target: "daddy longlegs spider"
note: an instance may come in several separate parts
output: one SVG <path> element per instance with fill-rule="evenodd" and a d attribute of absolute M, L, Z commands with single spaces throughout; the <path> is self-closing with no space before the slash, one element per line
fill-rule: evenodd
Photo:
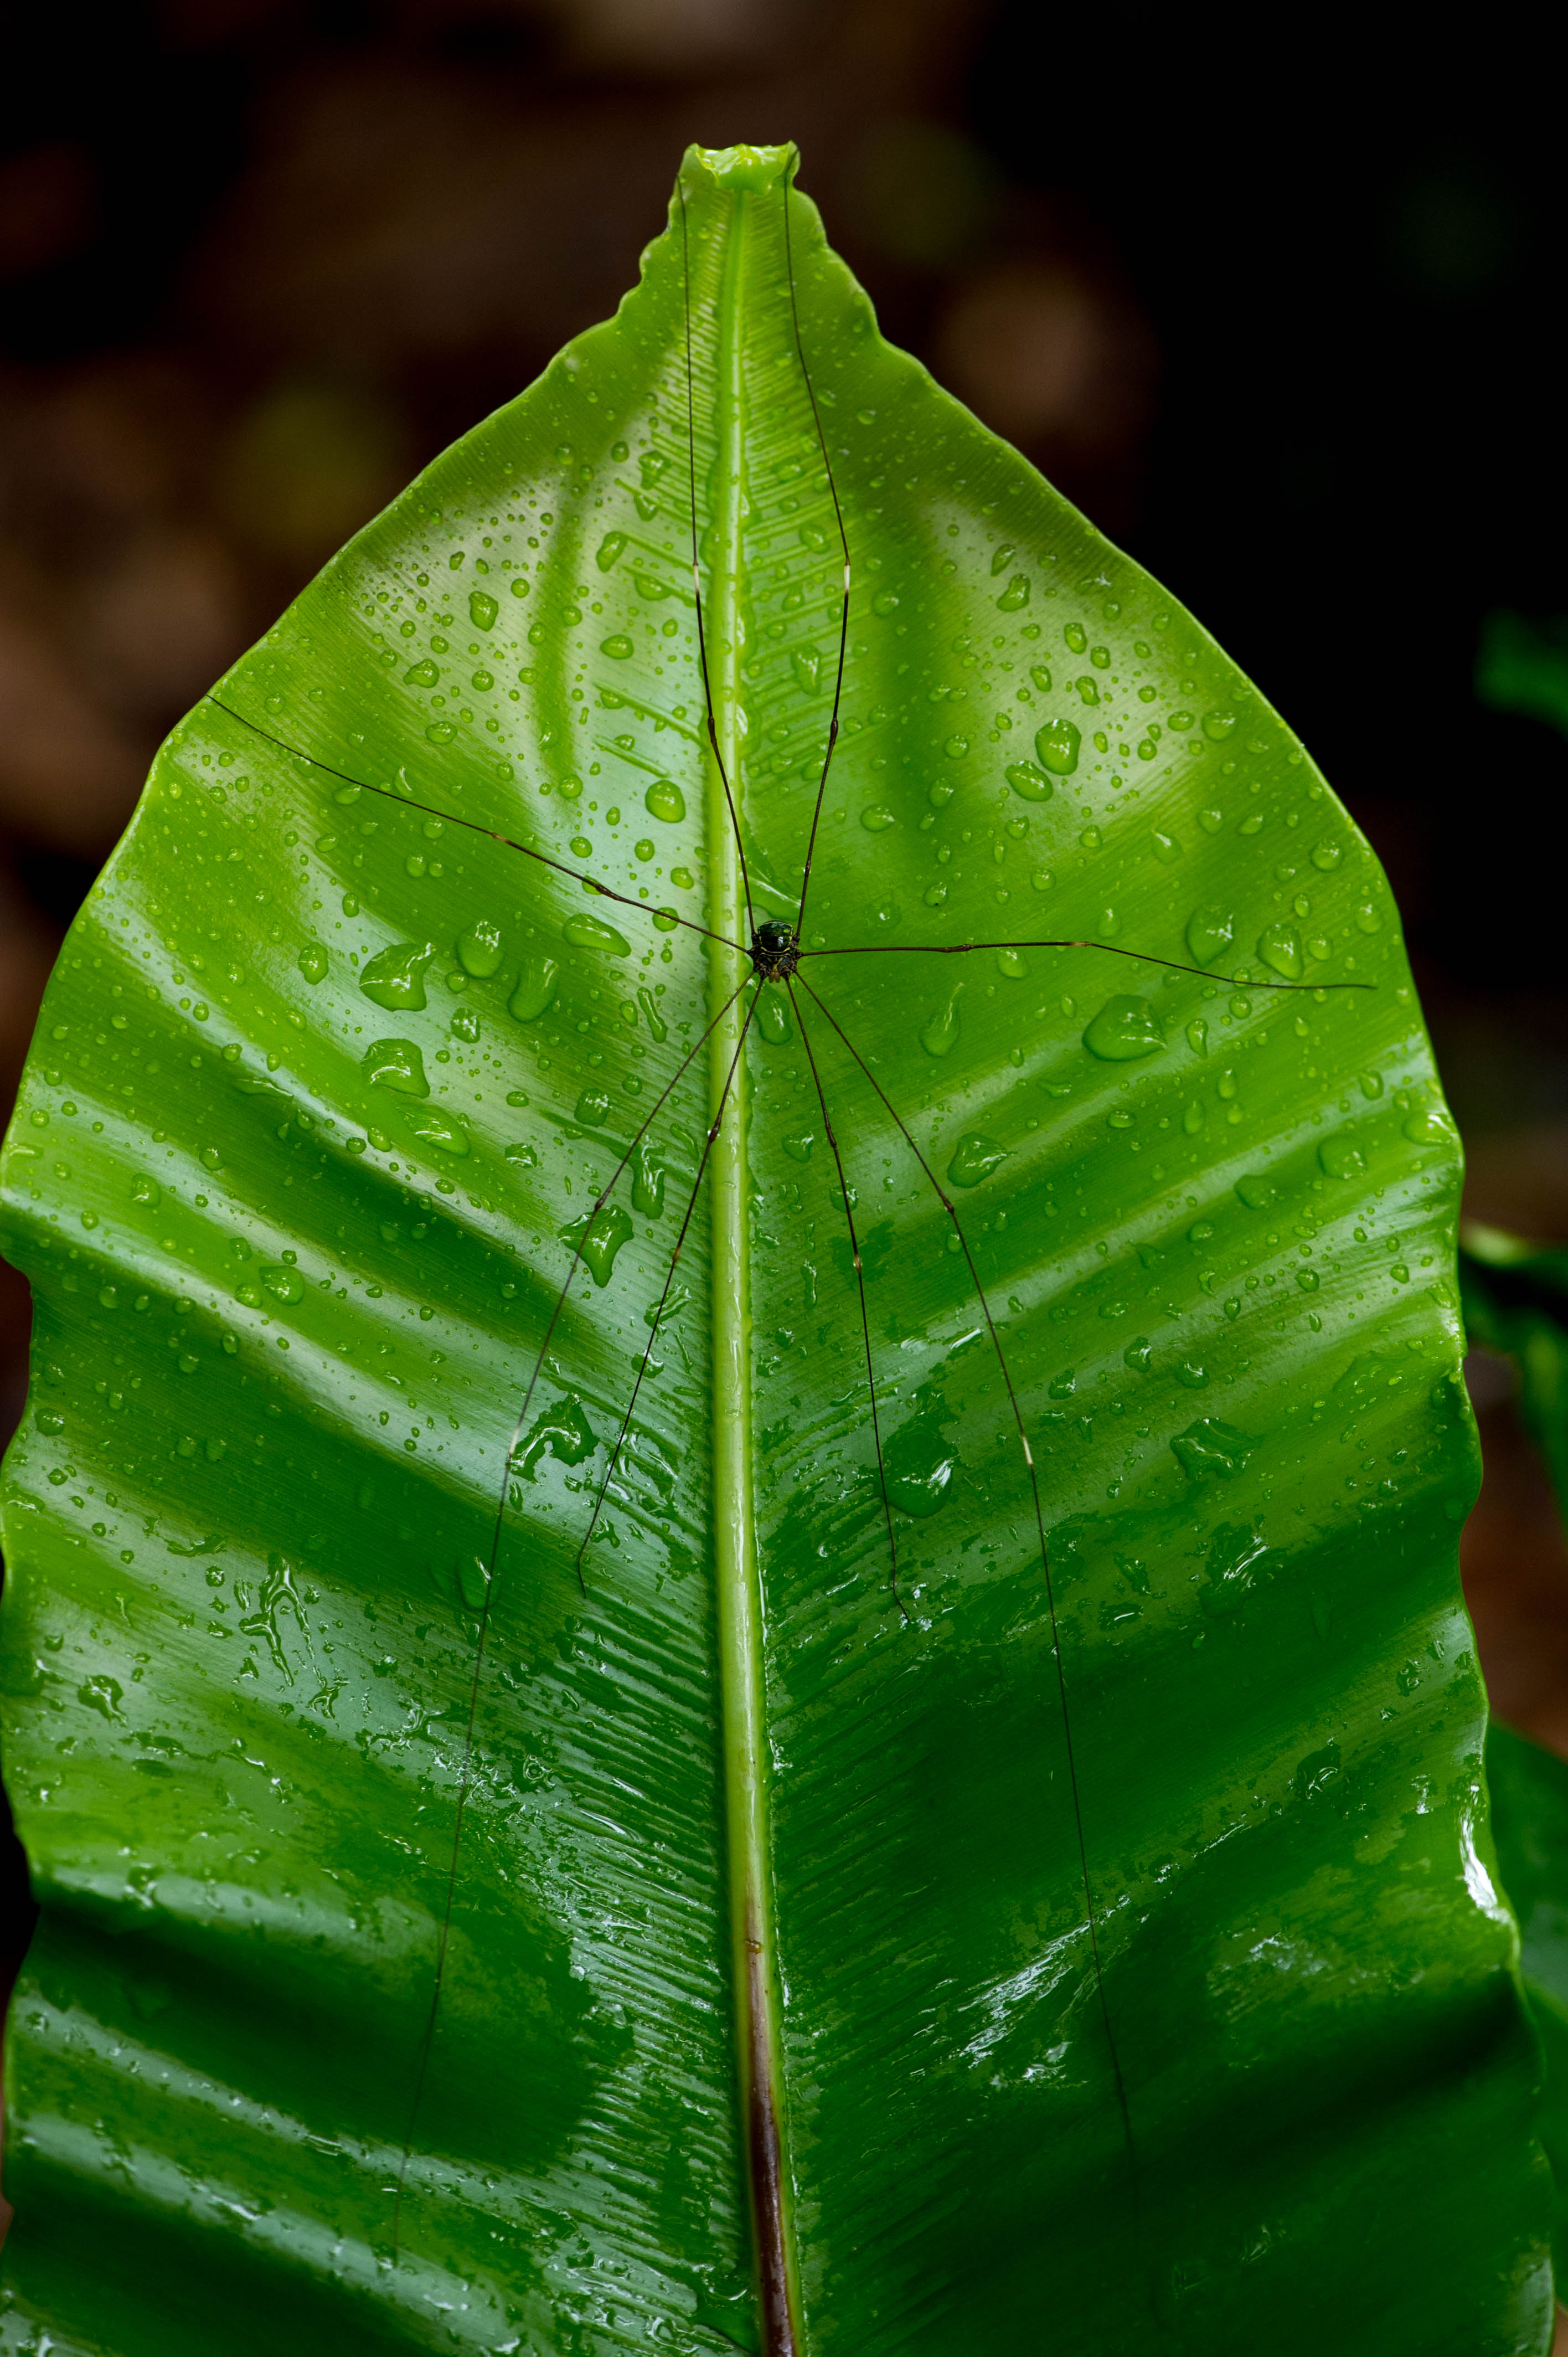
<path fill-rule="evenodd" d="M 595 1231 L 677 1090 L 732 1017 L 739 1029 L 701 1144 L 658 1302 L 648 1314 L 650 1332 L 575 1555 L 577 1584 L 587 1594 L 586 1557 L 625 1452 L 710 1161 L 736 1098 L 734 1086 L 765 988 L 782 990 L 800 1035 L 854 1274 L 891 1608 L 907 1634 L 916 1626 L 900 1579 L 899 1534 L 888 1475 L 874 1352 L 868 1273 L 840 1134 L 832 1114 L 821 1052 L 830 1039 L 897 1135 L 950 1227 L 997 1372 L 1027 1487 L 1027 1515 L 1048 1621 L 1089 1946 L 1126 2149 L 1136 2185 L 1136 2158 L 1129 2098 L 1105 1993 L 1101 1934 L 1073 1740 L 1069 1674 L 1059 1631 L 1040 1479 L 1001 1330 L 958 1208 L 833 1000 L 835 958 L 962 958 L 983 952 L 1082 951 L 1229 985 L 1234 976 L 1099 940 L 1036 937 L 813 947 L 805 926 L 824 801 L 839 737 L 849 641 L 853 570 L 851 543 L 801 328 L 790 229 L 791 166 L 780 188 L 791 334 L 843 562 L 832 694 L 794 910 L 789 919 L 758 912 L 740 818 L 740 782 L 725 760 L 710 666 L 699 533 L 690 243 L 684 188 L 680 197 L 685 288 L 685 392 L 691 566 L 704 722 L 744 896 L 747 938 L 743 941 L 670 909 L 658 910 L 551 853 L 455 812 L 323 762 L 217 694 L 209 699 L 252 734 L 328 777 L 483 838 L 647 920 L 651 918 L 746 960 L 748 969 L 715 1008 L 639 1124 L 578 1228 L 514 1422 L 496 1506 L 468 1691 L 449 1867 L 428 2011 L 418 2054 L 394 2200 L 393 2255 L 447 1969 L 466 1810 L 473 1782 L 476 1723 L 500 1545 L 511 1501 L 513 1471 L 554 1339 Z M 780 2260 L 769 2261 L 768 2237 L 778 2223 L 776 2198 L 756 2196 L 769 2357 L 795 2349 Z M 1284 993 L 1373 987 L 1366 984 L 1247 980 L 1247 987 Z"/>

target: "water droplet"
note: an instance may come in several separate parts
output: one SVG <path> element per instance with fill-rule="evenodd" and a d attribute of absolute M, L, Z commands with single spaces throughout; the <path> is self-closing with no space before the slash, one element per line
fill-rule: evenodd
<path fill-rule="evenodd" d="M 1075 770 L 1078 764 L 1081 733 L 1072 722 L 1059 719 L 1047 723 L 1036 732 L 1035 742 L 1037 758 L 1046 769 L 1058 775 L 1068 775 Z"/>
<path fill-rule="evenodd" d="M 546 1452 L 573 1468 L 592 1453 L 598 1444 L 577 1396 L 570 1393 L 540 1415 L 513 1459 L 516 1469 L 530 1481 L 535 1479 L 534 1467 Z"/>
<path fill-rule="evenodd" d="M 1206 1058 L 1208 1053 L 1208 1024 L 1204 1018 L 1196 1017 L 1186 1026 L 1186 1035 L 1189 1047 L 1196 1053 Z"/>
<path fill-rule="evenodd" d="M 1029 581 L 1024 574 L 1015 575 L 1007 587 L 996 600 L 998 609 L 1004 612 L 1018 611 L 1028 605 L 1030 593 Z"/>
<path fill-rule="evenodd" d="M 495 597 L 482 591 L 471 591 L 468 600 L 469 618 L 474 627 L 487 631 L 492 628 L 499 615 L 499 605 Z"/>
<path fill-rule="evenodd" d="M 1313 864 L 1321 870 L 1331 871 L 1338 866 L 1343 856 L 1342 846 L 1327 838 L 1318 842 L 1313 848 L 1310 855 Z"/>
<path fill-rule="evenodd" d="M 1278 921 L 1265 930 L 1257 942 L 1258 955 L 1277 974 L 1286 980 L 1299 980 L 1305 970 L 1305 961 L 1299 933 L 1286 921 Z"/>
<path fill-rule="evenodd" d="M 610 532 L 604 536 L 596 552 L 596 560 L 599 570 L 608 573 L 628 545 L 628 535 L 618 532 Z"/>
<path fill-rule="evenodd" d="M 804 690 L 814 691 L 818 684 L 821 663 L 821 653 L 816 648 L 801 647 L 791 651 L 790 662 L 797 682 Z"/>
<path fill-rule="evenodd" d="M 600 1126 L 607 1121 L 610 1111 L 612 1101 L 609 1092 L 601 1086 L 593 1086 L 582 1092 L 576 1103 L 575 1117 L 577 1122 L 587 1126 Z"/>
<path fill-rule="evenodd" d="M 1155 856 L 1164 864 L 1171 864 L 1181 856 L 1181 845 L 1178 839 L 1156 829 L 1151 836 Z"/>
<path fill-rule="evenodd" d="M 1029 970 L 1027 963 L 1022 952 L 1015 948 L 1004 948 L 995 952 L 995 969 L 1000 974 L 1012 979 L 1026 979 Z"/>
<path fill-rule="evenodd" d="M 261 1284 L 277 1299 L 286 1304 L 295 1304 L 304 1298 L 306 1289 L 304 1282 L 295 1268 L 285 1265 L 263 1266 L 260 1273 Z"/>
<path fill-rule="evenodd" d="M 876 834 L 886 831 L 895 824 L 895 816 L 893 812 L 883 805 L 870 805 L 861 811 L 860 823 L 868 833 Z"/>
<path fill-rule="evenodd" d="M 502 963 L 502 940 L 499 926 L 490 918 L 480 916 L 475 919 L 456 942 L 456 953 L 463 971 L 473 978 L 487 979 L 494 975 Z"/>
<path fill-rule="evenodd" d="M 648 789 L 645 797 L 645 805 L 650 815 L 666 823 L 677 823 L 686 816 L 686 804 L 682 791 L 679 785 L 670 779 L 659 779 Z"/>
<path fill-rule="evenodd" d="M 1067 625 L 1064 630 L 1065 642 L 1073 652 L 1081 653 L 1085 651 L 1088 644 L 1086 631 L 1078 622 Z"/>
<path fill-rule="evenodd" d="M 789 1043 L 793 1036 L 784 995 L 775 987 L 765 985 L 758 994 L 754 1021 L 756 1030 L 763 1040 L 773 1046 Z"/>
<path fill-rule="evenodd" d="M 989 1137 L 977 1133 L 969 1133 L 961 1137 L 948 1168 L 948 1178 L 951 1183 L 967 1188 L 976 1186 L 992 1174 L 1006 1157 L 1006 1149 Z"/>
<path fill-rule="evenodd" d="M 1321 1141 L 1318 1149 L 1318 1161 L 1326 1175 L 1337 1178 L 1349 1178 L 1366 1169 L 1366 1157 L 1353 1139 L 1344 1132 Z"/>
<path fill-rule="evenodd" d="M 636 1149 L 633 1165 L 633 1207 L 647 1218 L 659 1218 L 662 1212 L 665 1176 L 665 1168 L 650 1141 L 644 1137 Z"/>
<path fill-rule="evenodd" d="M 961 1035 L 961 1021 L 959 1002 L 963 987 L 961 983 L 955 986 L 945 1006 L 930 1018 L 920 1033 L 920 1043 L 926 1053 L 937 1057 L 946 1056 L 956 1044 Z"/>
<path fill-rule="evenodd" d="M 525 961 L 516 985 L 508 1003 L 508 1011 L 517 1020 L 525 1022 L 538 1019 L 554 1001 L 558 986 L 559 966 L 554 959 L 545 956 Z"/>
<path fill-rule="evenodd" d="M 1433 1144 L 1448 1141 L 1453 1135 L 1452 1126 L 1444 1111 L 1435 1105 L 1411 1113 L 1402 1125 L 1402 1135 L 1409 1141 L 1420 1144 Z"/>
<path fill-rule="evenodd" d="M 440 672 L 433 660 L 425 659 L 412 666 L 405 673 L 405 683 L 424 687 L 434 687 L 439 683 Z"/>
<path fill-rule="evenodd" d="M 475 1556 L 464 1556 L 459 1561 L 457 1568 L 457 1584 L 462 1602 L 471 1615 L 478 1615 L 483 1612 L 490 1585 L 490 1574 L 487 1566 Z"/>
<path fill-rule="evenodd" d="M 1305 1291 L 1316 1291 L 1319 1285 L 1319 1277 L 1316 1272 L 1306 1268 L 1298 1268 L 1295 1273 L 1298 1286 Z"/>
<path fill-rule="evenodd" d="M 318 984 L 327 976 L 329 965 L 328 951 L 319 942 L 308 942 L 300 949 L 297 960 L 298 969 L 306 980 L 312 985 Z"/>
<path fill-rule="evenodd" d="M 575 947 L 601 950 L 618 956 L 629 956 L 631 945 L 616 929 L 585 912 L 570 917 L 563 926 L 563 937 Z"/>
<path fill-rule="evenodd" d="M 467 1156 L 470 1150 L 469 1142 L 466 1132 L 445 1114 L 433 1108 L 409 1115 L 408 1120 L 411 1132 L 424 1143 L 454 1157 Z"/>
<path fill-rule="evenodd" d="M 629 637 L 623 633 L 613 633 L 601 642 L 601 651 L 613 659 L 623 660 L 629 658 L 634 652 L 633 642 Z"/>
<path fill-rule="evenodd" d="M 1027 802 L 1038 802 L 1050 799 L 1054 791 L 1053 780 L 1033 762 L 1022 761 L 1007 767 L 1004 773 L 1007 782 L 1015 793 Z"/>
<path fill-rule="evenodd" d="M 1189 919 L 1185 936 L 1189 954 L 1197 965 L 1211 969 L 1231 946 L 1234 939 L 1235 922 L 1233 915 L 1215 904 L 1207 904 L 1195 910 Z"/>
<path fill-rule="evenodd" d="M 606 1204 L 591 1215 L 586 1215 L 559 1232 L 561 1239 L 577 1250 L 598 1287 L 608 1285 L 618 1252 L 635 1233 L 630 1215 L 619 1204 Z"/>
<path fill-rule="evenodd" d="M 1013 561 L 1016 552 L 1012 544 L 1003 544 L 993 553 L 991 565 L 991 571 L 993 578 L 1000 576 Z"/>
<path fill-rule="evenodd" d="M 1236 725 L 1236 716 L 1230 711 L 1216 710 L 1203 716 L 1201 725 L 1204 735 L 1216 743 L 1223 742 L 1232 732 Z"/>
<path fill-rule="evenodd" d="M 1234 1191 L 1240 1201 L 1248 1210 L 1263 1211 L 1276 1200 L 1278 1190 L 1273 1179 L 1262 1174 L 1243 1174 L 1235 1183 Z"/>
<path fill-rule="evenodd" d="M 656 1042 L 662 1042 L 668 1035 L 668 1027 L 660 1016 L 651 993 L 645 987 L 639 987 L 637 994 L 638 1003 L 641 1009 L 650 1035 Z"/>
<path fill-rule="evenodd" d="M 421 1010 L 426 1006 L 423 968 L 435 954 L 434 944 L 392 944 L 369 960 L 360 973 L 360 988 L 372 1001 L 389 1011 Z"/>
<path fill-rule="evenodd" d="M 897 610 L 899 601 L 897 594 L 890 590 L 885 589 L 875 594 L 871 601 L 873 613 L 881 618 L 888 618 Z"/>
<path fill-rule="evenodd" d="M 1188 1135 L 1196 1135 L 1204 1126 L 1206 1116 L 1205 1109 L 1200 1101 L 1195 1100 L 1188 1103 L 1184 1111 L 1182 1118 L 1183 1132 Z"/>
<path fill-rule="evenodd" d="M 783 1136 L 779 1141 L 785 1152 L 792 1158 L 800 1163 L 809 1161 L 814 1141 L 814 1134 L 805 1134 L 796 1137 Z"/>
<path fill-rule="evenodd" d="M 969 750 L 969 738 L 960 735 L 954 735 L 945 740 L 943 750 L 948 758 L 957 759 L 965 757 Z"/>
<path fill-rule="evenodd" d="M 1147 998 L 1119 994 L 1108 999 L 1088 1025 L 1081 1038 L 1085 1049 L 1103 1061 L 1129 1061 L 1156 1052 L 1166 1044 L 1159 1018 Z"/>
<path fill-rule="evenodd" d="M 156 1209 L 162 1202 L 162 1190 L 156 1182 L 148 1176 L 140 1175 L 134 1180 L 131 1189 L 131 1199 L 134 1202 Z"/>
<path fill-rule="evenodd" d="M 412 1096 L 424 1097 L 429 1094 L 429 1085 L 424 1071 L 421 1049 L 415 1043 L 398 1039 L 389 1039 L 373 1042 L 365 1051 L 361 1063 L 366 1079 L 371 1084 Z"/>

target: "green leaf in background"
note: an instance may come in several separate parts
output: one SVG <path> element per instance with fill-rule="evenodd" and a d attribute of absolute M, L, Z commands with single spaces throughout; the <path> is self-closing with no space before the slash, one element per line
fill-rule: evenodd
<path fill-rule="evenodd" d="M 704 2352 L 1351 2352 L 1523 2357 L 1549 2337 L 1548 2206 L 1513 1927 L 1491 1884 L 1480 1772 L 1483 1700 L 1456 1583 L 1455 1537 L 1477 1480 L 1451 1265 L 1458 1166 L 1384 878 L 1298 744 L 1190 617 L 879 335 L 779 150 L 693 153 L 637 292 L 371 524 L 173 737 L 51 983 L 6 1159 L 7 1244 L 36 1288 L 35 1385 L 5 1490 L 7 1774 L 43 1913 L 13 2017 L 9 2347 L 200 2357 L 274 2350 Z M 797 974 L 788 949 L 836 712 Z M 750 921 L 778 927 L 757 981 Z"/>
<path fill-rule="evenodd" d="M 1540 2129 L 1556 2187 L 1553 2246 L 1558 2293 L 1568 2288 L 1568 1763 L 1496 1721 L 1487 1732 L 1486 1760 L 1499 1870 L 1520 1928 L 1524 1983 L 1544 2051 L 1545 2081 Z"/>
<path fill-rule="evenodd" d="M 1540 626 L 1512 611 L 1502 608 L 1486 617 L 1477 654 L 1475 685 L 1478 701 L 1494 709 L 1538 719 L 1568 736 L 1568 621 L 1561 619 Z"/>
<path fill-rule="evenodd" d="M 1568 1763 L 1509 1728 L 1494 1722 L 1488 1731 L 1486 1755 L 1500 1875 L 1520 1926 L 1526 1990 L 1542 2042 L 1546 2070 L 1540 2128 L 1557 2187 L 1554 2250 L 1559 2297 L 1568 2292 Z M 1560 1506 L 1568 1496 L 1568 1252 L 1471 1222 L 1462 1231 L 1461 1280 L 1466 1326 L 1472 1340 L 1510 1359 L 1519 1372 L 1519 1413 L 1546 1463 Z"/>

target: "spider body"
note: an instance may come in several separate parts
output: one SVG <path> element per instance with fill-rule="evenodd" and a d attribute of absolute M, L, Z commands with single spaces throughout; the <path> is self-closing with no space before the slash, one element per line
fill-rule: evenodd
<path fill-rule="evenodd" d="M 753 931 L 749 952 L 754 974 L 761 980 L 786 981 L 796 970 L 800 955 L 799 931 L 779 919 L 764 919 Z"/>

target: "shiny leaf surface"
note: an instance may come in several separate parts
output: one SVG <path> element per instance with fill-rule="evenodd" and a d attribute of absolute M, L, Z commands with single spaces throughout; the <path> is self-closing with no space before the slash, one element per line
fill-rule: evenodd
<path fill-rule="evenodd" d="M 1197 624 L 878 333 L 778 150 L 690 157 L 637 292 L 370 526 L 175 734 L 51 983 L 6 1162 L 6 1244 L 36 1288 L 36 1381 L 5 1488 L 6 1770 L 44 1913 L 12 2025 L 10 2347 L 175 2354 L 272 2349 L 892 2352 L 1240 2349 L 1526 2352 L 1548 2335 L 1547 2192 L 1528 2116 L 1534 2056 L 1479 1824 L 1482 1697 L 1458 1596 L 1454 1540 L 1476 1480 L 1450 1252 L 1458 1165 L 1382 875 L 1299 745 Z M 791 943 L 835 710 L 798 963 L 746 952 L 765 919 Z"/>

